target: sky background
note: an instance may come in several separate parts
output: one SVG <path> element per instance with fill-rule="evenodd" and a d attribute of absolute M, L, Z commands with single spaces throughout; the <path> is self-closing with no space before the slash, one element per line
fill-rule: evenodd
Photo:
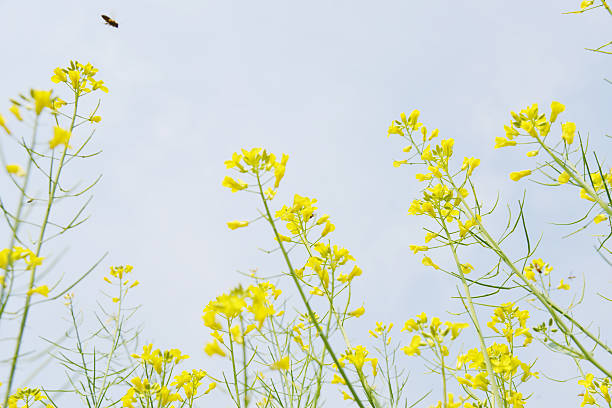
<path fill-rule="evenodd" d="M 482 197 L 491 205 L 499 193 L 503 204 L 492 222 L 498 228 L 506 221 L 505 202 L 514 208 L 528 185 L 526 212 L 531 234 L 544 236 L 538 255 L 554 266 L 559 278 L 585 273 L 587 284 L 583 316 L 606 323 L 609 315 L 595 308 L 594 291 L 609 283 L 609 269 L 593 251 L 595 227 L 567 239 L 560 238 L 573 230 L 551 225 L 579 218 L 586 207 L 573 191 L 545 189 L 525 180 L 513 184 L 507 173 L 533 166 L 522 150 L 493 149 L 494 138 L 501 135 L 513 112 L 537 102 L 546 112 L 554 99 L 566 105 L 561 121 L 574 121 L 605 157 L 604 135 L 610 132 L 610 84 L 610 57 L 583 50 L 610 40 L 610 16 L 598 11 L 583 15 L 561 15 L 578 7 L 580 1 L 440 2 L 392 1 L 215 1 L 63 1 L 26 3 L 0 0 L 1 113 L 10 107 L 8 99 L 33 88 L 50 88 L 52 71 L 72 59 L 92 63 L 111 91 L 102 97 L 101 120 L 93 144 L 104 153 L 78 168 L 73 180 L 90 180 L 103 173 L 90 208 L 91 218 L 82 227 L 52 245 L 51 258 L 67 250 L 57 267 L 73 276 L 84 271 L 105 252 L 109 253 L 102 266 L 75 291 L 84 310 L 92 309 L 108 266 L 130 263 L 142 285 L 133 292 L 133 301 L 143 305 L 136 319 L 144 323 L 143 339 L 162 347 L 178 347 L 194 357 L 192 363 L 214 373 L 219 361 L 205 357 L 201 347 L 210 339 L 200 317 L 204 305 L 242 280 L 238 272 L 256 268 L 263 274 L 274 274 L 284 268 L 279 257 L 258 250 L 273 247 L 270 231 L 262 222 L 234 232 L 225 227 L 228 220 L 256 218 L 258 203 L 247 194 L 234 194 L 220 185 L 227 172 L 223 163 L 239 148 L 264 147 L 279 156 L 284 152 L 290 156 L 284 181 L 274 202 L 278 208 L 297 194 L 318 198 L 319 212 L 330 214 L 336 228 L 331 239 L 350 250 L 365 273 L 355 284 L 355 305 L 364 304 L 368 313 L 349 327 L 359 342 L 379 319 L 399 325 L 421 311 L 448 319 L 447 311 L 460 309 L 453 299 L 456 282 L 421 265 L 407 246 L 423 243 L 423 219 L 406 215 L 410 203 L 421 187 L 414 179 L 415 168 L 392 168 L 392 160 L 402 159 L 402 141 L 386 138 L 388 125 L 404 111 L 421 110 L 421 120 L 430 129 L 439 128 L 441 138 L 455 138 L 455 156 L 478 156 L 482 163 L 473 176 Z M 542 381 L 548 385 L 529 402 L 534 406 L 580 400 L 575 379 L 566 384 Z M 560 355 L 541 359 L 539 371 L 565 379 L 576 374 L 571 362 Z M 32 321 L 32 332 L 62 332 L 65 322 L 50 321 L 61 305 L 43 310 Z M 437 376 L 423 376 L 421 365 L 406 356 L 405 362 L 412 374 L 409 387 L 418 393 L 437 381 Z M 120 22 L 119 30 L 103 24 L 99 14 L 108 14 Z M 507 244 L 518 258 L 524 247 L 520 238 Z M 487 257 L 474 251 L 471 263 L 486 266 Z M 329 406 L 348 406 L 330 394 Z M 444 263 L 448 255 L 432 253 L 432 259 Z M 36 380 L 44 383 L 54 378 L 43 372 Z M 209 401 L 225 401 L 220 392 Z"/>

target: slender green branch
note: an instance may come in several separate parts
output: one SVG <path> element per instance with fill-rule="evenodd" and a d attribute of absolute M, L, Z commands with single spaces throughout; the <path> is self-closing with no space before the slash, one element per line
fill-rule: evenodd
<path fill-rule="evenodd" d="M 259 174 L 256 174 L 260 198 L 264 205 L 267 217 L 266 218 L 273 231 L 282 253 L 292 278 L 300 296 L 306 308 L 309 317 L 316 329 L 319 336 L 323 342 L 343 379 L 344 379 L 349 390 L 355 401 L 360 408 L 365 408 L 358 395 L 336 355 L 327 338 L 322 331 L 315 315 L 308 301 L 296 275 L 286 250 L 281 239 L 268 205 L 262 186 Z"/>

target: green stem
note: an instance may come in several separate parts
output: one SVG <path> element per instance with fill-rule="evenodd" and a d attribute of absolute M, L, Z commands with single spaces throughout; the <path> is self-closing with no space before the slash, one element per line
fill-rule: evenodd
<path fill-rule="evenodd" d="M 322 331 L 314 313 L 306 297 L 293 268 L 287 252 L 283 244 L 273 219 L 262 187 L 260 178 L 258 173 L 256 174 L 260 198 L 262 199 L 265 209 L 268 221 L 273 231 L 289 270 L 291 276 L 302 300 L 307 310 L 309 317 L 316 329 L 319 336 L 323 342 L 325 347 L 329 353 L 343 379 L 344 379 L 349 390 L 355 401 L 360 408 L 365 408 L 350 381 L 345 371 L 342 367 L 336 355 L 327 338 Z M 371 403 L 373 407 L 375 405 Z"/>
<path fill-rule="evenodd" d="M 60 177 L 67 151 L 68 145 L 66 144 L 63 149 L 55 179 L 51 182 L 47 206 L 41 227 L 34 256 L 39 257 L 50 215 Z M 31 296 L 27 295 L 16 341 L 15 350 L 13 354 L 10 373 L 8 381 L 6 395 L 4 405 L 7 405 L 9 397 L 14 380 L 21 346 L 31 303 Z M 75 101 L 70 130 L 71 133 L 73 129 L 77 115 L 79 93 L 75 90 Z M 36 266 L 32 266 L 28 287 L 28 291 L 32 289 L 34 285 L 36 276 Z"/>
<path fill-rule="evenodd" d="M 27 189 L 29 183 L 33 160 L 30 153 L 30 158 L 27 163 L 25 179 L 22 187 L 14 223 L 11 227 L 12 234 L 9 246 L 8 245 L 9 252 L 7 256 L 8 257 L 7 274 L 10 267 L 12 274 L 14 271 L 12 257 L 12 253 L 18 234 L 18 230 L 21 224 L 21 214 L 24 207 L 24 201 Z M 0 285 L 0 322 L 11 292 L 6 295 L 8 297 L 4 300 L 6 285 Z M 36 116 L 34 123 L 30 147 L 25 147 L 29 152 L 33 151 L 36 141 L 36 136 L 38 125 L 38 116 Z"/>
<path fill-rule="evenodd" d="M 499 389 L 496 382 L 494 373 L 482 332 L 475 310 L 469 287 L 467 283 L 455 248 L 452 243 L 452 240 L 443 218 L 442 224 L 455 262 L 461 278 L 461 282 L 466 296 L 468 312 L 475 327 L 484 359 L 489 380 L 491 384 L 494 400 L 494 404 L 499 408 L 503 407 L 502 400 Z"/>
<path fill-rule="evenodd" d="M 233 340 L 230 332 L 229 338 L 231 359 L 234 381 L 234 385 L 236 396 L 235 400 L 237 404 L 238 408 L 242 407 L 241 406 L 241 401 L 239 389 L 238 376 L 236 369 L 234 349 L 233 344 Z M 228 328 L 232 327 L 229 318 L 227 320 Z"/>
<path fill-rule="evenodd" d="M 601 0 L 602 4 L 608 12 L 611 16 L 612 14 L 612 10 L 609 5 L 608 5 L 606 0 Z"/>
<path fill-rule="evenodd" d="M 549 149 L 539 137 L 536 138 L 540 145 L 559 166 L 562 167 L 579 186 L 584 189 L 587 194 L 605 211 L 612 217 L 612 209 L 609 204 L 605 203 L 599 196 L 592 186 L 586 183 L 585 180 L 578 176 L 576 170 L 558 157 L 554 152 Z"/>
<path fill-rule="evenodd" d="M 568 320 L 596 343 L 610 353 L 612 352 L 608 346 L 603 343 L 589 331 L 577 322 L 552 301 L 548 296 L 540 291 L 520 272 L 490 235 L 482 223 L 475 215 L 451 179 L 451 184 L 461 198 L 461 202 L 464 208 L 472 219 L 475 219 L 478 224 L 480 232 L 484 237 L 485 241 L 489 246 L 502 260 L 511 270 L 513 275 L 519 278 L 529 290 L 540 302 L 548 311 L 555 322 L 562 332 L 570 337 L 574 343 L 583 353 L 583 357 L 596 367 L 607 376 L 612 378 L 612 373 L 605 368 L 594 359 L 591 354 L 582 344 L 559 317 L 555 311 L 558 311 Z"/>
<path fill-rule="evenodd" d="M 117 347 L 121 330 L 119 321 L 121 312 L 121 307 L 123 300 L 124 296 L 123 287 L 123 281 L 120 277 L 119 284 L 119 300 L 117 303 L 117 312 L 115 325 L 115 329 L 113 335 L 113 340 L 110 352 L 107 358 L 107 363 L 104 374 L 102 386 L 100 387 L 101 393 L 100 397 L 96 403 L 96 407 L 100 407 L 101 404 L 104 399 L 105 389 L 107 380 L 109 375 L 110 367 L 113 357 Z"/>
<path fill-rule="evenodd" d="M 246 346 L 246 342 L 243 334 L 242 343 L 242 351 L 244 378 L 243 377 L 244 385 L 244 407 L 246 408 L 248 405 L 248 396 L 247 392 L 248 388 L 248 378 L 247 365 Z M 244 333 L 244 329 L 243 325 L 242 316 L 240 316 L 240 327 L 241 333 Z M 230 335 L 231 337 L 231 332 Z"/>
<path fill-rule="evenodd" d="M 437 338 L 436 340 L 436 344 L 437 343 L 440 354 L 441 368 L 442 381 L 443 389 L 443 407 L 446 408 L 448 404 L 447 399 L 447 383 L 446 378 L 445 367 L 444 356 L 441 344 L 437 342 Z"/>

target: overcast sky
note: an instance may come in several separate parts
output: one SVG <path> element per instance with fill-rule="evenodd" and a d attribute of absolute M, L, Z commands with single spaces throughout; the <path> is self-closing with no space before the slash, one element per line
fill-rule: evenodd
<path fill-rule="evenodd" d="M 460 309 L 452 300 L 456 283 L 422 266 L 407 246 L 423 242 L 423 219 L 407 216 L 408 205 L 420 189 L 413 175 L 416 169 L 391 167 L 392 160 L 401 158 L 402 142 L 386 138 L 387 126 L 404 111 L 421 110 L 421 121 L 445 138 L 455 137 L 456 155 L 482 158 L 474 179 L 490 205 L 498 194 L 514 208 L 526 185 L 533 189 L 527 196 L 526 210 L 532 234 L 545 237 L 538 256 L 549 260 L 561 276 L 589 274 L 588 295 L 596 290 L 591 281 L 609 285 L 608 270 L 593 251 L 593 229 L 565 240 L 550 223 L 579 218 L 585 203 L 559 205 L 573 195 L 508 180 L 508 172 L 530 167 L 522 152 L 493 148 L 495 136 L 501 136 L 510 113 L 537 102 L 546 110 L 554 99 L 567 105 L 561 120 L 573 121 L 598 144 L 610 130 L 610 87 L 602 78 L 611 78 L 610 58 L 583 50 L 610 41 L 610 17 L 602 12 L 580 15 L 560 14 L 578 7 L 579 0 L 490 2 L 344 1 L 64 1 L 23 2 L 0 0 L 0 74 L 0 113 L 8 110 L 8 98 L 32 88 L 49 88 L 53 69 L 73 59 L 94 64 L 111 91 L 102 97 L 101 123 L 95 135 L 95 146 L 104 152 L 84 166 L 76 179 L 90 180 L 103 173 L 91 207 L 91 220 L 56 244 L 54 256 L 68 249 L 58 267 L 78 274 L 108 250 L 104 265 L 75 291 L 86 306 L 98 291 L 109 265 L 131 263 L 142 285 L 134 294 L 134 302 L 144 304 L 137 318 L 145 323 L 143 337 L 161 347 L 178 347 L 194 357 L 193 362 L 214 373 L 217 362 L 203 356 L 202 347 L 209 338 L 199 316 L 206 303 L 242 280 L 237 272 L 257 268 L 270 275 L 284 268 L 277 255 L 266 255 L 257 248 L 273 248 L 270 232 L 263 222 L 232 232 L 225 226 L 228 220 L 256 218 L 258 203 L 246 194 L 232 194 L 220 184 L 227 171 L 222 163 L 236 150 L 258 146 L 291 156 L 275 203 L 279 207 L 296 193 L 317 198 L 321 213 L 328 213 L 335 224 L 334 241 L 350 250 L 365 273 L 355 285 L 357 304 L 363 299 L 367 314 L 350 328 L 360 340 L 378 319 L 400 324 L 421 311 L 447 319 L 446 311 Z M 533 407 L 579 399 L 580 388 L 573 379 L 567 386 L 552 383 L 532 398 Z M 557 363 L 543 359 L 541 371 L 567 378 L 575 374 L 570 361 L 557 356 Z M 420 365 L 406 358 L 417 391 L 437 378 L 422 376 Z M 120 23 L 119 30 L 102 24 L 100 13 L 111 15 Z M 585 314 L 593 317 L 609 323 L 608 314 Z M 347 406 L 332 396 L 328 406 Z M 507 216 L 503 205 L 498 220 Z M 220 393 L 211 400 L 224 401 Z"/>

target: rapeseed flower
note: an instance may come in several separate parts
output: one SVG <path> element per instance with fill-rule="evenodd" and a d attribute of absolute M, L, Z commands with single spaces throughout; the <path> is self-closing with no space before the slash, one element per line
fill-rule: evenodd
<path fill-rule="evenodd" d="M 54 134 L 53 138 L 49 142 L 49 146 L 52 150 L 59 145 L 62 144 L 69 149 L 70 147 L 68 144 L 71 136 L 71 132 L 58 126 L 54 126 Z"/>
<path fill-rule="evenodd" d="M 9 174 L 13 174 L 19 177 L 22 177 L 26 175 L 26 173 L 21 166 L 20 166 L 16 164 L 8 164 L 10 165 L 6 165 L 6 169 Z"/>
<path fill-rule="evenodd" d="M 521 171 L 515 172 L 511 172 L 510 175 L 510 179 L 514 181 L 519 181 L 520 179 L 529 175 L 532 173 L 531 170 L 523 170 Z"/>

